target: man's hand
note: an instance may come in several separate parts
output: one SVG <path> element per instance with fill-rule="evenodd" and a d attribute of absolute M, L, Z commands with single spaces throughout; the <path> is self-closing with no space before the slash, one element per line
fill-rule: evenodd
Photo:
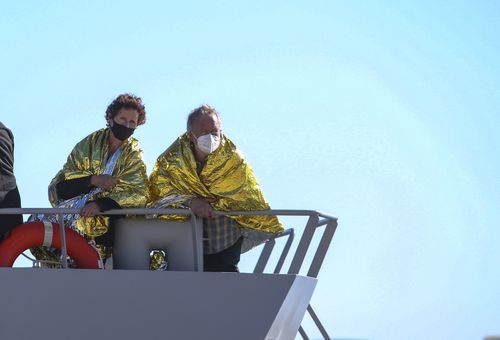
<path fill-rule="evenodd" d="M 216 216 L 214 210 L 211 205 L 210 203 L 212 203 L 216 201 L 213 199 L 198 198 L 196 197 L 191 200 L 190 205 L 191 210 L 199 217 L 206 218 L 212 218 Z"/>
<path fill-rule="evenodd" d="M 109 175 L 92 175 L 91 180 L 91 184 L 96 187 L 98 187 L 106 191 L 108 191 L 112 189 L 116 186 L 117 181 L 116 180 L 113 176 Z"/>
<path fill-rule="evenodd" d="M 98 204 L 95 202 L 92 202 L 88 203 L 81 209 L 80 214 L 82 216 L 87 217 L 91 217 L 96 215 L 100 212 L 100 208 Z"/>

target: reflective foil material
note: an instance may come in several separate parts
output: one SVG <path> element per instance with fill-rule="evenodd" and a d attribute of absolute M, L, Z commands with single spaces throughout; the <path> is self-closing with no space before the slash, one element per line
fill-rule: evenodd
<path fill-rule="evenodd" d="M 122 146 L 122 152 L 115 165 L 112 174 L 117 180 L 117 185 L 110 191 L 102 191 L 94 195 L 91 199 L 103 197 L 108 197 L 116 201 L 122 208 L 133 207 L 144 207 L 147 201 L 147 176 L 145 163 L 137 139 L 129 138 Z M 73 149 L 61 171 L 59 171 L 49 185 L 49 200 L 54 208 L 63 200 L 58 197 L 55 186 L 61 181 L 93 175 L 103 174 L 108 157 L 108 143 L 109 129 L 101 129 L 91 134 L 78 143 Z M 109 217 L 98 216 L 90 218 L 79 218 L 76 222 L 76 229 L 84 235 L 94 237 L 102 235 L 108 231 Z"/>
<path fill-rule="evenodd" d="M 208 156 L 207 161 L 199 176 L 196 171 L 196 162 L 191 148 L 191 144 L 187 132 L 181 136 L 158 158 L 149 180 L 150 207 L 181 207 L 182 202 L 194 196 L 215 199 L 214 209 L 222 211 L 249 210 L 266 210 L 270 208 L 264 198 L 256 178 L 251 168 L 237 147 L 227 138 L 223 135 L 220 147 Z M 241 226 L 266 232 L 275 233 L 283 231 L 283 227 L 275 216 L 227 216 L 235 219 Z M 166 215 L 161 218 L 180 220 L 186 219 L 186 216 Z"/>
<path fill-rule="evenodd" d="M 164 271 L 168 270 L 168 266 L 166 253 L 162 250 L 155 250 L 150 253 L 150 270 L 160 271 Z"/>

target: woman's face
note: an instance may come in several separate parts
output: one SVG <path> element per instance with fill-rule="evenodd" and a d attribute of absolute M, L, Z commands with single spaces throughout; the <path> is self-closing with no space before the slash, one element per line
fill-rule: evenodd
<path fill-rule="evenodd" d="M 138 124 L 139 114 L 137 110 L 130 108 L 123 108 L 118 111 L 118 112 L 114 118 L 108 118 L 108 123 L 111 127 L 114 123 L 115 122 L 129 128 L 136 128 Z"/>

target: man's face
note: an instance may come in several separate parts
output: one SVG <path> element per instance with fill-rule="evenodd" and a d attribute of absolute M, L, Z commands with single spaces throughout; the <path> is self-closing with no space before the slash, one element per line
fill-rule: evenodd
<path fill-rule="evenodd" d="M 189 134 L 192 141 L 195 142 L 197 138 L 203 135 L 211 134 L 220 138 L 221 136 L 221 125 L 219 119 L 214 113 L 213 115 L 203 115 L 194 120 L 191 124 Z"/>

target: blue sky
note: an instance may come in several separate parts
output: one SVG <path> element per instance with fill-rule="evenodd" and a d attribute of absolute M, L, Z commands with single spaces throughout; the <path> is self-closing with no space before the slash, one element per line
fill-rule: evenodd
<path fill-rule="evenodd" d="M 220 110 L 224 131 L 247 155 L 273 208 L 321 210 L 339 216 L 339 227 L 321 274 L 312 304 L 333 336 L 375 339 L 479 339 L 488 334 L 500 334 L 500 271 L 499 267 L 500 173 L 499 149 L 500 105 L 500 4 L 496 1 L 469 2 L 396 1 L 181 2 L 26 1 L 0 4 L 0 91 L 3 102 L 0 119 L 13 130 L 16 140 L 16 172 L 24 207 L 47 207 L 47 186 L 77 141 L 105 125 L 103 114 L 110 101 L 120 93 L 131 92 L 144 98 L 149 120 L 135 132 L 144 150 L 149 172 L 157 156 L 184 130 L 187 112 L 204 102 Z M 250 253 L 243 258 L 241 267 L 250 271 L 257 255 Z M 287 226 L 299 229 L 302 221 L 285 220 Z"/>

